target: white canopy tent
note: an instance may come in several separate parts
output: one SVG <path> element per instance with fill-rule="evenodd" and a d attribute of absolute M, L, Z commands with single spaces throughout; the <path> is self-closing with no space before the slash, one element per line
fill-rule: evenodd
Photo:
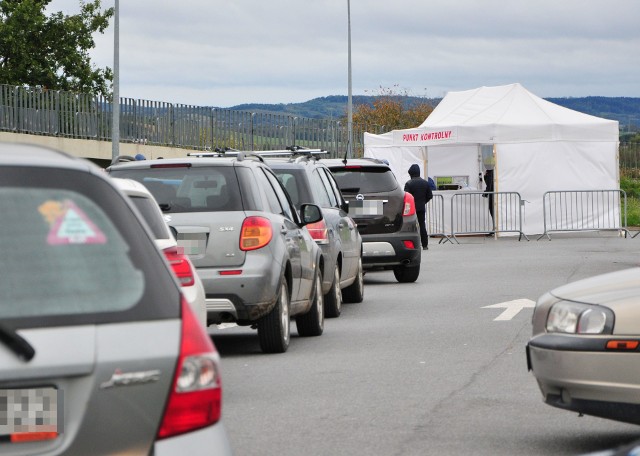
<path fill-rule="evenodd" d="M 526 201 L 523 228 L 523 233 L 536 234 L 544 232 L 543 211 L 543 194 L 548 191 L 575 190 L 610 190 L 619 188 L 618 147 L 618 122 L 588 115 L 559 106 L 534 95 L 518 84 L 484 88 L 448 93 L 424 122 L 418 128 L 394 131 L 380 135 L 364 134 L 364 156 L 387 160 L 401 184 L 409 179 L 407 171 L 411 163 L 419 163 L 424 176 L 439 178 L 441 182 L 448 178 L 468 190 L 484 190 L 484 184 L 479 180 L 485 169 L 495 167 L 495 192 L 517 192 Z"/>

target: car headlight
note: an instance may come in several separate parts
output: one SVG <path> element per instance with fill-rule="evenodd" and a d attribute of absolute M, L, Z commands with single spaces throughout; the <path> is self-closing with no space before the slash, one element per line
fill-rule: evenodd
<path fill-rule="evenodd" d="M 603 306 L 593 305 L 564 301 L 560 301 L 552 306 L 547 317 L 546 330 L 549 332 L 557 332 L 577 334 L 611 334 L 613 329 L 614 314 L 611 310 Z"/>

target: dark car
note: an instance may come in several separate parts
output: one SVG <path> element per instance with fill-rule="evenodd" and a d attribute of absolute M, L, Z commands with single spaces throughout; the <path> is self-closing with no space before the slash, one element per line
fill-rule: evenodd
<path fill-rule="evenodd" d="M 402 188 L 387 164 L 376 159 L 361 158 L 346 160 L 334 159 L 322 160 L 334 176 L 342 193 L 349 204 L 349 214 L 356 222 L 363 241 L 363 266 L 365 271 L 378 269 L 393 270 L 396 279 L 400 282 L 415 282 L 419 276 L 422 250 L 413 197 Z"/>
<path fill-rule="evenodd" d="M 285 352 L 290 340 L 290 317 L 295 317 L 298 334 L 302 336 L 317 336 L 322 334 L 324 326 L 324 311 L 322 287 L 322 253 L 304 225 L 322 220 L 321 209 L 315 205 L 302 205 L 299 215 L 276 176 L 260 157 L 242 154 L 235 157 L 200 154 L 183 158 L 131 161 L 114 164 L 107 169 L 111 176 L 136 180 L 145 185 L 155 197 L 177 239 L 195 266 L 205 288 L 208 324 L 233 323 L 257 327 L 261 348 L 266 352 Z"/>
<path fill-rule="evenodd" d="M 342 302 L 362 302 L 364 291 L 362 256 L 362 239 L 353 220 L 348 213 L 348 207 L 331 172 L 319 157 L 311 152 L 300 151 L 292 152 L 288 158 L 267 158 L 267 162 L 287 190 L 294 205 L 299 208 L 305 203 L 314 203 L 322 208 L 323 220 L 306 226 L 322 250 L 324 260 L 323 283 L 325 314 L 329 317 L 336 317 L 340 315 Z"/>
<path fill-rule="evenodd" d="M 0 210 L 2 214 L 0 245 L 4 260 L 0 263 L 0 442 L 3 454 L 21 455 L 172 454 L 232 454 L 221 416 L 220 358 L 204 328 L 192 311 L 164 254 L 159 250 L 149 228 L 128 196 L 121 192 L 103 170 L 88 161 L 37 146 L 0 143 Z"/>

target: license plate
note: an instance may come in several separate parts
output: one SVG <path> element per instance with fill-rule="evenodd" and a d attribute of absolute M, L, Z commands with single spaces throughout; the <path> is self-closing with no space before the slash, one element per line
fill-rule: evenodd
<path fill-rule="evenodd" d="M 62 431 L 63 416 L 62 409 L 62 394 L 58 389 L 50 387 L 42 388 L 16 389 L 0 389 L 0 441 L 17 443 L 24 442 L 56 439 Z"/>
<path fill-rule="evenodd" d="M 356 200 L 349 203 L 349 215 L 352 216 L 375 215 L 383 215 L 383 200 Z"/>
<path fill-rule="evenodd" d="M 177 240 L 178 246 L 182 247 L 185 254 L 190 255 L 197 255 L 204 254 L 206 247 L 206 233 L 178 233 Z"/>

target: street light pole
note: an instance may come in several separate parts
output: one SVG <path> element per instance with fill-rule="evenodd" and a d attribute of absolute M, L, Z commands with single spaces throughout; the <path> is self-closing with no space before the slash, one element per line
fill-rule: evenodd
<path fill-rule="evenodd" d="M 347 154 L 347 158 L 353 158 L 353 132 L 352 93 L 352 81 L 351 58 L 351 32 L 350 9 L 350 0 L 347 0 L 348 12 L 348 99 L 347 112 L 348 134 Z"/>
<path fill-rule="evenodd" d="M 113 81 L 112 117 L 112 159 L 114 160 L 118 157 L 119 153 L 120 130 L 119 127 L 120 114 L 119 79 L 119 0 L 115 0 L 114 27 L 114 58 Z"/>

